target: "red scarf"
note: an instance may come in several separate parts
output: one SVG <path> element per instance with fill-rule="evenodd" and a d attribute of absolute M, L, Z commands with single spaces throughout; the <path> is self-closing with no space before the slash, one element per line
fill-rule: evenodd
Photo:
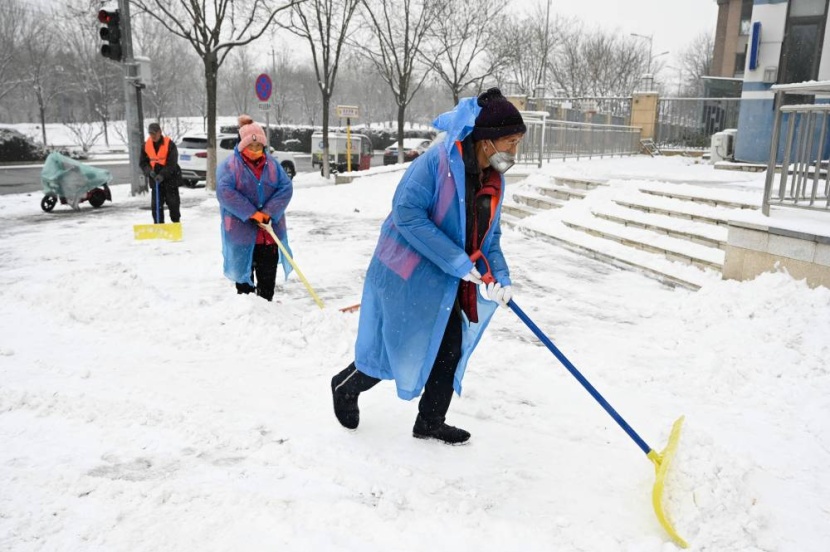
<path fill-rule="evenodd" d="M 475 196 L 473 207 L 473 229 L 470 238 L 470 250 L 466 252 L 471 255 L 480 249 L 481 243 L 492 225 L 501 193 L 502 182 L 499 173 L 494 170 L 486 170 L 481 177 L 485 179 Z M 459 301 L 462 309 L 472 323 L 478 323 L 477 306 L 477 284 L 462 280 L 459 292 Z M 489 214 L 480 211 L 479 200 L 485 196 L 489 196 Z"/>

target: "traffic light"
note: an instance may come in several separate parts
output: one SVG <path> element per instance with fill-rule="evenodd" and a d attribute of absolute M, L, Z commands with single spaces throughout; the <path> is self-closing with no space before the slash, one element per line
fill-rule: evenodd
<path fill-rule="evenodd" d="M 101 48 L 101 54 L 105 57 L 117 61 L 122 61 L 120 18 L 118 9 L 110 8 L 102 8 L 98 13 L 98 21 L 107 26 L 100 28 L 99 33 L 101 39 L 105 41 Z"/>

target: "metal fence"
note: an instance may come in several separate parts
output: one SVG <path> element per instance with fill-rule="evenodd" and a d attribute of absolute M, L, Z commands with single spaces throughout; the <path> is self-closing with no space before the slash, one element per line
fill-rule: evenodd
<path fill-rule="evenodd" d="M 636 127 L 617 125 L 585 123 L 551 119 L 547 111 L 526 111 L 522 113 L 527 130 L 517 157 L 518 163 L 536 164 L 541 168 L 543 161 L 571 158 L 634 155 L 640 153 L 640 129 Z"/>
<path fill-rule="evenodd" d="M 699 148 L 709 148 L 711 136 L 715 133 L 730 128 L 737 128 L 741 98 L 666 98 L 658 100 L 657 124 L 655 131 L 655 143 L 661 148 Z"/>
<path fill-rule="evenodd" d="M 663 98 L 658 100 L 658 105 L 654 140 L 658 147 L 667 149 L 678 148 L 688 149 L 692 148 L 705 149 L 710 146 L 711 135 L 728 128 L 737 128 L 741 98 Z M 631 125 L 632 97 L 586 97 L 550 98 L 528 98 L 528 105 L 534 110 L 547 112 L 550 119 L 574 122 L 624 126 Z"/>
<path fill-rule="evenodd" d="M 630 120 L 632 97 L 603 97 L 585 96 L 583 97 L 557 98 L 530 98 L 527 103 L 538 111 L 545 111 L 549 113 L 550 118 L 574 122 L 617 125 L 628 125 Z"/>
<path fill-rule="evenodd" d="M 776 110 L 773 126 L 762 210 L 768 217 L 771 204 L 788 207 L 809 209 L 830 212 L 830 172 L 828 168 L 828 150 L 830 146 L 827 141 L 828 121 L 830 114 L 830 104 L 810 104 L 784 105 L 786 94 L 825 93 L 830 92 L 830 82 L 807 85 L 776 85 L 772 87 L 776 94 Z M 786 125 L 786 132 L 781 131 Z M 804 101 L 801 97 L 796 101 Z M 781 142 L 784 137 L 783 149 Z"/>

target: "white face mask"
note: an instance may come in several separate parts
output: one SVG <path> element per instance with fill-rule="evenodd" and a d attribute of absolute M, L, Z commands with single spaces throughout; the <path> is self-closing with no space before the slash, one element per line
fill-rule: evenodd
<path fill-rule="evenodd" d="M 493 154 L 487 157 L 491 167 L 499 173 L 503 174 L 515 164 L 515 157 L 513 154 L 506 152 L 501 152 L 496 149 L 494 143 L 490 140 L 491 146 L 495 150 Z"/>

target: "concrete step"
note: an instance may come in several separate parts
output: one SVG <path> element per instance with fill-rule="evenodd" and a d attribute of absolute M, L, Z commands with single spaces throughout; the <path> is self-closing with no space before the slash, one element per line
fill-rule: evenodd
<path fill-rule="evenodd" d="M 677 286 L 693 290 L 697 290 L 708 282 L 721 279 L 721 272 L 714 270 L 703 270 L 696 266 L 680 262 L 672 262 L 663 255 L 627 246 L 617 242 L 594 236 L 564 225 L 557 225 L 543 229 L 530 227 L 522 223 L 514 227 L 525 234 L 608 263 L 623 269 L 634 270 L 671 286 Z"/>
<path fill-rule="evenodd" d="M 513 217 L 520 219 L 536 214 L 539 211 L 531 206 L 515 203 L 505 201 L 502 206 L 502 214 L 509 214 Z"/>
<path fill-rule="evenodd" d="M 677 199 L 655 196 L 647 194 L 639 194 L 627 197 L 623 199 L 619 198 L 613 200 L 616 205 L 649 213 L 706 223 L 713 225 L 726 226 L 733 210 L 719 207 L 713 207 Z"/>
<path fill-rule="evenodd" d="M 687 240 L 656 233 L 649 230 L 622 225 L 599 218 L 594 218 L 590 222 L 562 220 L 563 224 L 573 229 L 604 239 L 617 242 L 625 246 L 665 256 L 669 260 L 697 266 L 702 269 L 721 270 L 724 262 L 725 252 L 717 248 L 691 243 Z"/>
<path fill-rule="evenodd" d="M 589 193 L 585 190 L 571 188 L 566 186 L 548 185 L 538 185 L 534 187 L 540 194 L 560 200 L 567 201 L 574 199 L 581 200 Z"/>
<path fill-rule="evenodd" d="M 517 204 L 524 205 L 537 209 L 553 209 L 562 207 L 563 202 L 550 197 L 546 197 L 541 195 L 533 195 L 526 193 L 514 193 L 512 196 L 513 201 Z"/>
<path fill-rule="evenodd" d="M 640 187 L 640 192 L 651 195 L 665 198 L 676 199 L 716 207 L 721 207 L 731 209 L 749 209 L 756 210 L 760 208 L 760 199 L 735 200 L 734 197 L 719 196 L 717 190 L 712 189 L 698 192 L 680 191 L 674 191 L 644 187 Z"/>
<path fill-rule="evenodd" d="M 556 176 L 554 179 L 556 185 L 569 187 L 574 189 L 591 190 L 601 186 L 606 186 L 608 185 L 606 181 L 575 177 L 566 177 Z"/>
<path fill-rule="evenodd" d="M 682 239 L 705 246 L 725 250 L 728 231 L 727 227 L 722 225 L 714 225 L 688 220 L 681 220 L 665 215 L 647 213 L 642 211 L 609 205 L 593 210 L 594 216 L 622 225 L 645 229 L 660 234 Z"/>
<path fill-rule="evenodd" d="M 514 229 L 516 229 L 520 224 L 523 217 L 515 215 L 509 211 L 505 209 L 506 205 L 503 205 L 501 217 L 501 225 Z"/>

